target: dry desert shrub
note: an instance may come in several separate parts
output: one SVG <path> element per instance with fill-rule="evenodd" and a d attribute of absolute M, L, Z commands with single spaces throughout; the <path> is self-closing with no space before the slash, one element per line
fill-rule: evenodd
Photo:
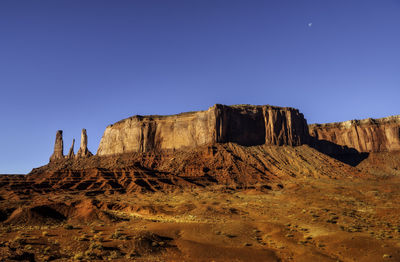
<path fill-rule="evenodd" d="M 75 260 L 79 261 L 84 259 L 84 253 L 83 252 L 79 252 L 75 254 L 73 258 Z"/>
<path fill-rule="evenodd" d="M 85 233 L 84 232 L 81 236 L 77 237 L 77 240 L 80 241 L 89 241 L 90 240 L 87 234 Z"/>
<path fill-rule="evenodd" d="M 64 229 L 71 230 L 75 228 L 71 225 L 69 224 L 65 224 L 67 225 L 64 225 Z"/>
<path fill-rule="evenodd" d="M 11 233 L 13 231 L 11 226 L 7 226 L 5 229 L 6 234 L 7 233 Z"/>
<path fill-rule="evenodd" d="M 129 238 L 125 235 L 127 234 L 123 234 L 121 231 L 123 230 L 120 229 L 116 229 L 114 233 L 111 235 L 111 239 L 126 240 Z"/>
<path fill-rule="evenodd" d="M 100 243 L 99 242 L 95 242 L 93 239 L 89 247 L 89 250 L 104 250 L 104 246 Z"/>
<path fill-rule="evenodd" d="M 122 255 L 120 251 L 118 250 L 115 250 L 111 251 L 108 257 L 108 259 L 112 259 L 111 260 L 120 258 Z"/>

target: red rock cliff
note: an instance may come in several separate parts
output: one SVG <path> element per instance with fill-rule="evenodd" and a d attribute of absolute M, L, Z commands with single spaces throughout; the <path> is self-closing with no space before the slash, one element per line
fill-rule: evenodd
<path fill-rule="evenodd" d="M 359 152 L 372 152 L 395 151 L 400 150 L 400 115 L 378 119 L 374 119 L 354 120 L 342 122 L 323 124 L 315 124 L 309 125 L 309 131 L 311 136 L 321 141 L 328 141 L 341 146 L 346 146 L 350 148 L 353 148 Z"/>
<path fill-rule="evenodd" d="M 308 127 L 303 115 L 297 109 L 268 106 L 261 106 L 243 105 L 229 106 L 217 104 L 205 111 L 199 111 L 167 116 L 134 116 L 120 121 L 107 127 L 101 140 L 97 154 L 101 156 L 130 152 L 144 152 L 156 150 L 191 148 L 206 144 L 232 142 L 247 146 L 264 144 L 297 146 L 308 143 Z"/>

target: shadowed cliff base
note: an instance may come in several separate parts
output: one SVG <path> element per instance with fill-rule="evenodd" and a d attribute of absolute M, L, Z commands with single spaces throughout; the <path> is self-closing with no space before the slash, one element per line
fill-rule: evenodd
<path fill-rule="evenodd" d="M 319 140 L 311 136 L 310 141 L 310 146 L 314 148 L 320 152 L 329 156 L 337 160 L 352 166 L 354 167 L 361 163 L 364 159 L 368 158 L 369 154 L 368 152 L 358 152 L 356 149 L 345 146 L 341 146 L 326 140 Z"/>
<path fill-rule="evenodd" d="M 393 152 L 400 151 L 400 115 L 376 119 L 371 118 L 360 120 L 352 120 L 343 122 L 320 124 L 313 124 L 309 125 L 310 141 L 310 145 L 321 152 L 350 165 L 356 166 L 369 156 L 370 153 L 389 152 Z"/>
<path fill-rule="evenodd" d="M 369 118 L 361 120 L 352 120 L 343 122 L 320 124 L 313 124 L 309 125 L 309 131 L 311 136 L 319 140 L 326 140 L 338 145 L 345 146 L 349 148 L 353 148 L 359 152 L 385 152 L 400 151 L 400 115 L 376 119 Z"/>

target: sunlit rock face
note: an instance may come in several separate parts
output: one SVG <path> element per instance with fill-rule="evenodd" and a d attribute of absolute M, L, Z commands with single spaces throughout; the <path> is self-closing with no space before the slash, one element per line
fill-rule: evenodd
<path fill-rule="evenodd" d="M 50 158 L 50 161 L 54 161 L 59 159 L 63 159 L 64 158 L 63 149 L 63 132 L 62 130 L 58 130 L 56 134 L 55 145 L 54 144 L 54 149 L 53 153 Z"/>
<path fill-rule="evenodd" d="M 88 150 L 87 146 L 88 140 L 87 133 L 86 129 L 82 129 L 81 136 L 81 142 L 80 147 L 76 156 L 78 158 L 84 157 L 88 157 L 92 156 L 92 153 Z"/>
<path fill-rule="evenodd" d="M 265 144 L 276 145 L 289 145 L 294 146 L 306 144 L 309 138 L 307 123 L 303 116 L 297 109 L 276 107 L 267 105 L 262 106 L 244 105 L 229 106 L 217 104 L 207 110 L 166 116 L 134 116 L 120 121 L 107 127 L 101 140 L 97 154 L 101 156 L 132 152 L 143 152 L 163 150 L 186 149 L 208 144 L 217 143 L 233 142 L 242 145 L 248 146 Z"/>
<path fill-rule="evenodd" d="M 342 122 L 323 124 L 313 124 L 309 126 L 310 135 L 317 139 L 331 142 L 335 144 L 352 148 L 360 152 L 373 152 L 396 151 L 400 150 L 400 115 L 378 119 L 374 119 L 354 120 Z"/>

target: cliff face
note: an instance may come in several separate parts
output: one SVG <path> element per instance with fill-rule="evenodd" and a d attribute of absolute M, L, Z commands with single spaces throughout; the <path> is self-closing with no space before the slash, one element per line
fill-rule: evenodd
<path fill-rule="evenodd" d="M 308 142 L 308 127 L 303 115 L 298 110 L 291 108 L 285 108 L 269 106 L 233 106 L 215 105 L 216 123 L 216 131 L 217 133 L 215 142 L 232 142 L 247 146 L 264 144 L 275 145 L 287 145 L 296 146 L 304 144 Z"/>
<path fill-rule="evenodd" d="M 342 146 L 357 150 L 359 152 L 372 152 L 395 151 L 400 150 L 400 115 L 378 119 L 374 119 L 354 120 L 343 122 L 324 124 L 315 124 L 309 125 L 309 131 L 311 136 L 318 140 L 330 142 Z M 331 153 L 335 153 L 333 147 L 330 148 L 329 142 L 324 144 L 320 143 L 319 146 L 322 151 Z"/>
<path fill-rule="evenodd" d="M 168 116 L 135 116 L 118 122 L 107 127 L 101 140 L 97 154 L 100 156 L 131 152 L 145 152 L 159 150 L 193 148 L 197 146 L 215 143 L 232 142 L 246 146 L 266 144 L 277 145 L 290 145 L 295 146 L 304 144 L 308 142 L 308 128 L 307 123 L 303 116 L 298 110 L 291 108 L 284 108 L 269 106 L 253 106 L 249 105 L 227 106 L 218 104 L 204 111 L 191 112 Z"/>
<path fill-rule="evenodd" d="M 205 111 L 185 113 L 177 115 L 165 116 L 134 116 L 116 123 L 107 127 L 101 140 L 97 153 L 97 155 L 110 155 L 129 152 L 146 152 L 154 150 L 167 149 L 176 149 L 195 146 L 209 143 L 213 140 L 215 133 L 213 128 L 215 121 L 215 115 L 211 109 Z"/>

